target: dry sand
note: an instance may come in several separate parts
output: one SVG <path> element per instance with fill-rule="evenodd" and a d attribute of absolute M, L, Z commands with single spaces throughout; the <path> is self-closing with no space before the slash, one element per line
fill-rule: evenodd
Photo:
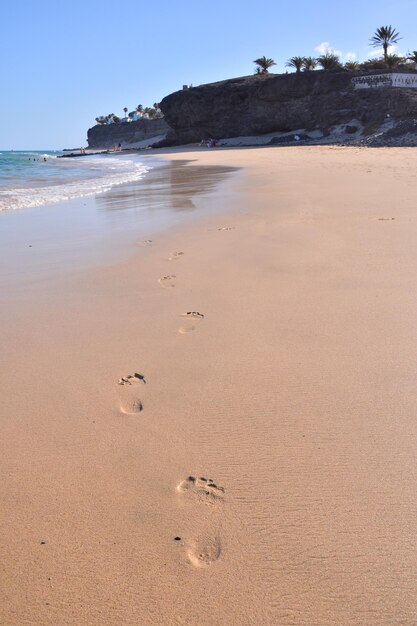
<path fill-rule="evenodd" d="M 237 166 L 245 169 L 196 199 L 206 214 L 136 247 L 130 259 L 41 284 L 26 297 L 7 298 L 1 313 L 1 569 L 1 625 L 229 626 L 417 624 L 417 417 L 417 275 L 416 152 L 412 149 L 368 150 L 314 147 L 306 148 L 200 151 L 187 156 L 201 164 Z M 181 152 L 164 158 L 183 159 Z M 193 164 L 185 166 L 191 179 Z"/>

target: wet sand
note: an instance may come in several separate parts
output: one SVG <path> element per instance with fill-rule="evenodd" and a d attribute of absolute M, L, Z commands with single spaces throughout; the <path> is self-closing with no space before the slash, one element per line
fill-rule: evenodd
<path fill-rule="evenodd" d="M 1 495 L 1 624 L 90 625 L 301 625 L 415 624 L 417 612 L 416 553 L 416 365 L 417 269 L 415 200 L 417 188 L 414 149 L 367 150 L 306 148 L 200 151 L 186 156 L 194 163 L 179 166 L 183 199 L 174 203 L 196 206 L 195 216 L 149 236 L 140 227 L 129 256 L 43 279 L 25 293 L 9 284 L 2 298 L 0 445 Z M 192 170 L 203 165 L 239 168 L 206 187 Z M 184 160 L 183 152 L 160 155 L 169 161 Z M 29 284 L 32 270 L 28 263 L 25 281 Z"/>

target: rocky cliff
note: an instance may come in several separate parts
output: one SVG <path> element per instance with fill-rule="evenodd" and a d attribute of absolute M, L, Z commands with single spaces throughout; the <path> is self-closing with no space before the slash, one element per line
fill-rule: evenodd
<path fill-rule="evenodd" d="M 363 76 L 363 72 L 334 71 L 314 71 L 304 73 L 245 77 L 204 85 L 173 93 L 162 99 L 161 106 L 167 123 L 173 129 L 169 134 L 167 143 L 176 144 L 195 142 L 208 137 L 219 138 L 245 136 L 288 131 L 297 129 L 320 130 L 325 137 L 332 127 L 358 120 L 366 136 L 366 128 L 374 129 L 386 119 L 399 120 L 410 119 L 417 115 L 417 90 L 400 88 L 353 89 L 352 77 Z"/>
<path fill-rule="evenodd" d="M 142 119 L 134 122 L 105 125 L 97 125 L 89 129 L 87 135 L 88 144 L 89 148 L 100 149 L 105 149 L 110 148 L 121 143 L 123 147 L 149 140 L 160 141 L 166 134 L 169 128 L 165 120 L 163 119 Z"/>

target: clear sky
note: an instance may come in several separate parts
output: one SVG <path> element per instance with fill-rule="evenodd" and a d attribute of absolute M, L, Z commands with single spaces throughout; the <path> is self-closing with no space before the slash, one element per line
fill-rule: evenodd
<path fill-rule="evenodd" d="M 300 0 L 296 1 L 264 0 L 258 4 L 252 0 L 159 0 L 155 2 L 121 2 L 105 0 L 2 0 L 0 24 L 0 149 L 57 149 L 85 144 L 87 128 L 95 124 L 95 117 L 112 112 L 122 117 L 125 105 L 132 111 L 139 103 L 150 106 L 186 83 L 195 85 L 253 73 L 253 59 L 263 55 L 276 59 L 276 72 L 285 71 L 285 61 L 293 55 L 315 55 L 327 45 L 340 52 L 343 60 L 356 55 L 360 61 L 370 57 L 369 39 L 377 26 L 392 24 L 403 35 L 396 51 L 402 53 L 417 49 L 417 0 L 352 0 L 344 4 L 333 0 Z"/>

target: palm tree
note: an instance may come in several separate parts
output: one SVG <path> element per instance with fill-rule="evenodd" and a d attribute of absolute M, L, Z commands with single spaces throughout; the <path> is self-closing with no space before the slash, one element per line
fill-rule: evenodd
<path fill-rule="evenodd" d="M 304 57 L 303 60 L 303 71 L 309 71 L 314 70 L 317 65 L 317 59 L 314 58 L 310 56 L 311 57 Z"/>
<path fill-rule="evenodd" d="M 409 53 L 406 58 L 409 60 L 415 62 L 413 63 L 417 63 L 417 51 L 413 51 L 411 54 Z"/>
<path fill-rule="evenodd" d="M 304 61 L 304 57 L 299 56 L 295 56 L 288 60 L 286 64 L 287 67 L 295 68 L 296 72 L 300 72 L 303 67 Z"/>
<path fill-rule="evenodd" d="M 125 114 L 125 118 L 127 116 L 128 108 L 126 107 L 124 107 L 123 110 Z"/>
<path fill-rule="evenodd" d="M 351 71 L 359 69 L 360 66 L 358 62 L 356 61 L 347 61 L 344 66 L 345 68 L 346 69 Z"/>
<path fill-rule="evenodd" d="M 318 64 L 325 70 L 333 70 L 340 69 L 341 67 L 340 61 L 338 56 L 329 52 L 317 58 Z"/>
<path fill-rule="evenodd" d="M 148 107 L 148 106 L 143 109 L 143 116 L 146 118 L 152 119 L 153 117 L 154 110 L 152 107 Z"/>
<path fill-rule="evenodd" d="M 382 26 L 377 28 L 373 36 L 370 41 L 372 46 L 378 48 L 382 47 L 384 52 L 384 61 L 387 62 L 388 51 L 388 47 L 397 43 L 401 39 L 398 32 L 391 26 Z"/>
<path fill-rule="evenodd" d="M 276 65 L 275 61 L 271 58 L 267 58 L 264 56 L 252 61 L 258 66 L 256 69 L 256 73 L 259 74 L 264 74 L 264 75 L 269 73 L 268 70 L 271 66 Z"/>
<path fill-rule="evenodd" d="M 393 69 L 397 68 L 400 64 L 404 62 L 404 57 L 398 56 L 400 55 L 391 54 L 387 54 L 386 58 L 385 59 L 385 63 L 388 69 Z"/>
<path fill-rule="evenodd" d="M 137 113 L 142 113 L 143 111 L 143 106 L 144 105 L 141 104 L 137 105 L 136 110 Z"/>
<path fill-rule="evenodd" d="M 365 61 L 360 64 L 360 69 L 368 70 L 379 69 L 383 69 L 386 67 L 384 59 L 382 57 L 378 59 L 369 59 Z"/>
<path fill-rule="evenodd" d="M 156 102 L 155 102 L 153 106 L 154 108 L 154 118 L 160 119 L 160 118 L 164 117 L 164 116 L 160 107 L 160 103 Z"/>

